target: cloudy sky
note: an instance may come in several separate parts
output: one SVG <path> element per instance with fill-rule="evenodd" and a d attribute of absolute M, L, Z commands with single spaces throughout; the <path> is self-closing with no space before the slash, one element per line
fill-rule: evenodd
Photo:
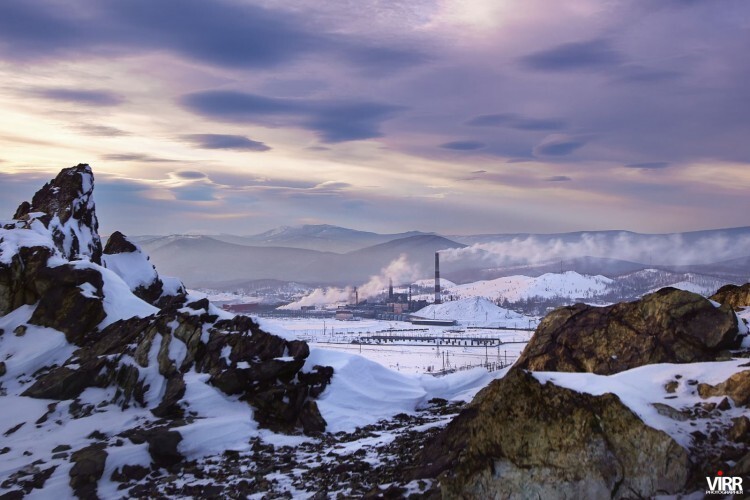
<path fill-rule="evenodd" d="M 0 4 L 0 208 L 3 219 L 62 167 L 91 163 L 97 179 L 96 201 L 104 232 L 119 229 L 129 234 L 163 234 L 187 232 L 253 234 L 281 225 L 327 223 L 386 233 L 414 229 L 447 233 L 553 232 L 592 229 L 626 229 L 644 232 L 665 232 L 748 225 L 750 178 L 750 3 L 744 0 L 323 0 L 128 0 L 3 0 Z"/>

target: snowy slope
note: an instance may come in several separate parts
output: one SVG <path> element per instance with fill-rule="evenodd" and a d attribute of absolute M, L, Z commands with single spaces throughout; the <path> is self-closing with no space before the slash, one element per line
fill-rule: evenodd
<path fill-rule="evenodd" d="M 414 313 L 415 316 L 431 319 L 438 319 L 455 320 L 463 324 L 474 324 L 514 327 L 527 327 L 530 320 L 536 325 L 536 319 L 499 307 L 487 299 L 479 297 L 473 297 L 459 300 L 430 305 Z"/>
<path fill-rule="evenodd" d="M 607 287 L 613 280 L 604 276 L 594 276 L 582 275 L 572 270 L 561 274 L 553 273 L 548 273 L 538 277 L 513 276 L 453 286 L 447 289 L 446 293 L 462 298 L 467 297 L 486 297 L 492 299 L 503 298 L 512 302 L 536 296 L 547 298 L 558 296 L 572 298 L 589 298 L 605 291 Z"/>

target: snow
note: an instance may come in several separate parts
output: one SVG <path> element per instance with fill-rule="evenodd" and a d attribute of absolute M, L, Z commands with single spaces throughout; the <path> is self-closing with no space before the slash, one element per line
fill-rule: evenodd
<path fill-rule="evenodd" d="M 4 316 L 0 317 L 0 328 L 6 332 L 0 336 L 0 361 L 5 361 L 7 373 L 2 377 L 2 386 L 11 393 L 20 392 L 31 380 L 31 375 L 43 368 L 63 364 L 74 352 L 77 347 L 67 342 L 64 334 L 54 329 L 27 324 L 36 306 L 25 305 L 18 308 Z M 25 326 L 26 330 L 22 336 L 17 336 L 14 332 L 19 325 Z"/>
<path fill-rule="evenodd" d="M 89 268 L 100 272 L 103 280 L 103 291 L 104 295 L 103 304 L 107 317 L 97 326 L 102 329 L 119 320 L 135 317 L 146 317 L 158 312 L 157 308 L 140 299 L 132 293 L 130 288 L 114 271 L 86 261 L 76 261 L 69 264 L 79 269 Z"/>
<path fill-rule="evenodd" d="M 463 299 L 430 305 L 412 314 L 415 316 L 430 319 L 455 320 L 463 324 L 501 325 L 511 327 L 524 327 L 537 324 L 537 319 L 500 307 L 485 298 L 477 297 Z"/>
<path fill-rule="evenodd" d="M 103 254 L 102 260 L 105 267 L 109 269 L 122 278 L 132 291 L 140 286 L 147 287 L 157 280 L 158 276 L 156 270 L 145 255 L 139 250 L 134 252 L 113 254 Z"/>
<path fill-rule="evenodd" d="M 740 365 L 748 362 L 745 358 L 730 361 L 683 364 L 656 364 L 643 366 L 608 376 L 589 373 L 532 372 L 533 376 L 543 383 L 549 382 L 579 392 L 595 395 L 613 393 L 649 426 L 667 433 L 680 445 L 687 448 L 691 441 L 691 433 L 700 428 L 701 420 L 691 420 L 679 421 L 660 414 L 652 403 L 666 404 L 676 409 L 693 406 L 697 403 L 706 402 L 720 402 L 722 397 L 703 399 L 697 393 L 697 385 L 691 385 L 686 381 L 695 380 L 713 385 L 724 381 L 733 374 L 741 370 Z M 741 408 L 733 408 L 723 413 L 727 419 L 745 414 L 745 410 Z M 675 393 L 669 394 L 664 390 L 665 383 L 678 379 L 679 384 Z"/>
<path fill-rule="evenodd" d="M 538 277 L 518 276 L 504 277 L 492 280 L 487 280 L 446 288 L 443 293 L 460 297 L 484 297 L 492 299 L 503 298 L 511 302 L 536 296 L 546 298 L 558 296 L 572 298 L 589 298 L 605 291 L 607 287 L 613 280 L 604 276 L 598 275 L 594 276 L 582 275 L 573 271 L 568 271 L 563 273 L 548 273 Z"/>
<path fill-rule="evenodd" d="M 395 372 L 361 356 L 322 349 L 311 349 L 311 353 L 306 361 L 304 369 L 311 370 L 314 365 L 333 366 L 334 375 L 331 383 L 319 398 L 317 404 L 327 424 L 327 430 L 331 432 L 351 431 L 358 427 L 404 412 L 409 413 L 424 405 L 431 399 L 437 397 L 448 399 L 463 399 L 471 396 L 493 378 L 486 370 L 478 369 L 452 374 L 439 378 L 428 375 L 408 375 Z"/>
<path fill-rule="evenodd" d="M 23 247 L 43 247 L 55 250 L 49 231 L 40 221 L 34 221 L 31 225 L 30 229 L 13 229 L 9 230 L 0 228 L 0 263 L 7 264 L 11 264 L 13 258 L 19 251 Z"/>

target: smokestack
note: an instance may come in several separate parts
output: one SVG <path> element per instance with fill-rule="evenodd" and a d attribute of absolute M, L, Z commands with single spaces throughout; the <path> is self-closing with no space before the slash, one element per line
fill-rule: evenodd
<path fill-rule="evenodd" d="M 441 304 L 441 292 L 440 283 L 439 260 L 439 252 L 435 252 L 435 293 L 434 304 Z"/>
<path fill-rule="evenodd" d="M 393 285 L 392 278 L 389 278 L 389 288 L 388 295 L 389 301 L 393 302 Z"/>

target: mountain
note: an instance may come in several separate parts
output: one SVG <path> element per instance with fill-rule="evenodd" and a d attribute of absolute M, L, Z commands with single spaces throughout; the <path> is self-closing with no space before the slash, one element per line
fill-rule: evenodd
<path fill-rule="evenodd" d="M 259 246 L 278 246 L 344 253 L 393 240 L 414 236 L 430 234 L 414 231 L 391 234 L 381 234 L 351 229 L 325 224 L 319 225 L 284 226 L 262 233 L 244 238 L 245 244 Z"/>
<path fill-rule="evenodd" d="M 367 281 L 371 276 L 380 274 L 382 269 L 403 256 L 410 265 L 418 267 L 429 275 L 434 265 L 434 253 L 449 248 L 460 248 L 464 246 L 436 235 L 417 235 L 390 241 L 344 254 L 296 248 L 280 247 L 246 246 L 229 243 L 205 236 L 172 236 L 140 243 L 149 254 L 156 266 L 168 274 L 181 276 L 189 287 L 226 288 L 226 283 L 263 279 L 272 279 L 310 284 L 341 285 L 357 286 Z"/>

